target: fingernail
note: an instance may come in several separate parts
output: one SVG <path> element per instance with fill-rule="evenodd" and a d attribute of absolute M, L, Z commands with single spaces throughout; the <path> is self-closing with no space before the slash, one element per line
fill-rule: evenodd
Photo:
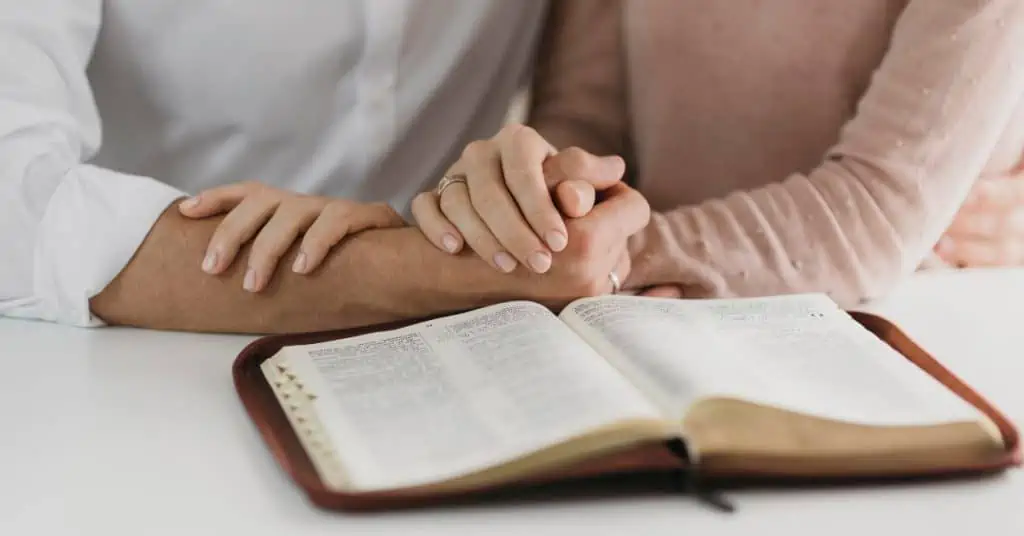
<path fill-rule="evenodd" d="M 567 214 L 573 217 L 580 217 L 588 213 L 593 207 L 595 200 L 596 192 L 593 186 L 581 181 L 570 181 L 570 185 L 572 193 L 575 197 L 574 204 L 572 208 L 572 214 Z"/>
<path fill-rule="evenodd" d="M 295 259 L 293 263 L 292 270 L 296 273 L 305 273 L 306 269 L 307 257 L 304 252 L 299 252 Z"/>
<path fill-rule="evenodd" d="M 584 184 L 580 182 L 575 181 L 571 183 L 571 188 L 574 194 L 576 195 L 578 204 L 583 204 L 586 200 L 587 188 Z M 592 186 L 590 189 L 593 190 Z"/>
<path fill-rule="evenodd" d="M 538 273 L 544 273 L 551 267 L 551 256 L 546 252 L 537 251 L 529 255 L 528 259 L 527 259 L 532 269 Z"/>
<path fill-rule="evenodd" d="M 246 271 L 243 283 L 244 290 L 251 292 L 255 292 L 256 288 L 256 273 L 253 268 L 249 267 Z"/>
<path fill-rule="evenodd" d="M 508 273 L 512 272 L 516 268 L 517 264 L 515 260 L 511 256 L 504 252 L 500 252 L 494 255 L 494 262 L 503 272 Z"/>
<path fill-rule="evenodd" d="M 557 252 L 564 250 L 567 245 L 567 239 L 565 235 L 558 231 L 549 231 L 545 236 L 545 240 L 551 249 Z"/>
<path fill-rule="evenodd" d="M 625 167 L 624 161 L 621 157 L 617 156 L 607 156 L 602 158 L 602 160 L 609 170 L 620 174 L 624 173 Z"/>
<path fill-rule="evenodd" d="M 180 208 L 185 210 L 189 210 L 194 208 L 199 205 L 200 200 L 200 196 L 194 196 L 187 199 L 180 203 Z"/>
<path fill-rule="evenodd" d="M 442 238 L 442 244 L 445 250 L 451 253 L 455 253 L 458 247 L 458 241 L 455 236 L 449 233 L 445 233 Z"/>
<path fill-rule="evenodd" d="M 207 273 L 213 273 L 216 266 L 217 260 L 217 252 L 210 251 L 204 258 L 202 265 L 202 270 Z"/>

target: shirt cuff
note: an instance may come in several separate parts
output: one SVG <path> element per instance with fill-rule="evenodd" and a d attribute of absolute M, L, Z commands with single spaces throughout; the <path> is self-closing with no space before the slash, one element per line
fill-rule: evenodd
<path fill-rule="evenodd" d="M 89 300 L 104 289 L 129 262 L 157 219 L 171 203 L 185 194 L 179 190 L 150 178 L 119 173 L 94 166 L 82 165 L 72 170 L 55 190 L 47 206 L 36 235 L 33 263 L 33 300 L 27 310 L 16 311 L 16 315 L 78 326 L 98 326 L 104 323 L 89 310 Z"/>

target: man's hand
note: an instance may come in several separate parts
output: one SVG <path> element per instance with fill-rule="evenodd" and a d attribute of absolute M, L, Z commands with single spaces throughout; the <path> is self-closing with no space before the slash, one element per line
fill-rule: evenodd
<path fill-rule="evenodd" d="M 354 236 L 330 251 L 319 270 L 304 277 L 280 266 L 267 288 L 258 294 L 242 291 L 243 269 L 237 262 L 218 276 L 210 276 L 196 269 L 224 216 L 196 220 L 183 217 L 177 207 L 168 207 L 124 270 L 103 291 L 89 301 L 94 313 L 110 324 L 174 330 L 249 333 L 312 331 L 347 328 L 455 312 L 518 299 L 534 300 L 556 308 L 582 297 L 606 293 L 611 290 L 610 271 L 614 269 L 623 279 L 628 271 L 625 239 L 646 225 L 650 210 L 642 196 L 622 184 L 609 190 L 606 198 L 589 214 L 566 224 L 570 245 L 558 255 L 556 266 L 548 274 L 538 275 L 523 269 L 509 275 L 496 272 L 474 254 L 448 255 L 429 243 L 417 228 L 369 230 Z M 282 258 L 289 262 L 299 254 L 296 242 Z M 244 245 L 239 255 L 247 255 L 252 243 Z"/>
<path fill-rule="evenodd" d="M 332 248 L 348 236 L 365 230 L 405 226 L 405 221 L 386 204 L 362 204 L 342 199 L 297 194 L 252 182 L 245 182 L 207 190 L 182 202 L 178 207 L 182 215 L 196 220 L 227 213 L 208 244 L 201 267 L 207 274 L 220 274 L 230 267 L 243 245 L 252 241 L 242 288 L 251 292 L 259 292 L 268 284 L 282 255 L 302 236 L 299 250 L 293 262 L 292 271 L 299 274 L 308 274 L 319 266 Z"/>
<path fill-rule="evenodd" d="M 979 179 L 967 200 L 960 210 L 951 226 L 936 247 L 937 254 L 948 263 L 961 267 L 1024 265 L 1024 166 L 1005 176 Z"/>
<path fill-rule="evenodd" d="M 607 294 L 614 290 L 610 275 L 613 271 L 620 280 L 626 280 L 631 267 L 627 244 L 628 237 L 646 227 L 650 218 L 650 208 L 646 200 L 637 192 L 623 183 L 618 183 L 605 190 L 605 199 L 596 205 L 588 215 L 566 221 L 568 245 L 562 252 L 556 254 L 555 262 L 550 271 L 543 275 L 521 270 L 514 279 L 524 279 L 523 296 L 554 307 L 560 307 L 577 298 Z"/>
<path fill-rule="evenodd" d="M 638 295 L 648 297 L 679 299 L 684 297 L 684 292 L 682 287 L 678 285 L 667 284 L 650 287 L 638 293 Z"/>
<path fill-rule="evenodd" d="M 624 161 L 618 157 L 598 157 L 576 148 L 557 151 L 532 128 L 511 124 L 490 140 L 471 143 L 450 170 L 448 177 L 462 176 L 466 181 L 450 184 L 439 197 L 435 192 L 423 193 L 414 200 L 412 209 L 418 225 L 430 241 L 439 248 L 453 254 L 459 253 L 465 244 L 495 268 L 506 273 L 513 272 L 520 263 L 539 275 L 552 267 L 552 253 L 562 252 L 571 241 L 563 215 L 573 219 L 587 214 L 595 204 L 595 190 L 603 190 L 619 182 L 625 170 Z"/>
<path fill-rule="evenodd" d="M 112 324 L 174 330 L 261 333 L 339 329 L 454 312 L 511 300 L 530 299 L 558 309 L 577 298 L 608 293 L 612 288 L 611 272 L 625 281 L 630 268 L 626 244 L 629 237 L 647 225 L 651 212 L 645 198 L 615 178 L 602 192 L 602 201 L 594 205 L 594 188 L 586 183 L 581 197 L 563 182 L 567 200 L 559 198 L 563 213 L 576 217 L 565 222 L 552 205 L 567 240 L 549 272 L 543 276 L 525 269 L 507 275 L 495 271 L 474 254 L 449 255 L 430 242 L 415 228 L 370 229 L 400 225 L 396 215 L 382 206 L 377 214 L 369 214 L 366 207 L 347 205 L 336 211 L 341 222 L 327 227 L 339 238 L 356 229 L 367 229 L 335 248 L 323 244 L 324 253 L 305 251 L 297 237 L 305 230 L 307 239 L 315 225 L 328 211 L 323 199 L 283 194 L 254 184 L 225 194 L 203 192 L 196 207 L 168 207 L 126 268 L 90 304 L 95 315 Z M 248 258 L 267 286 L 260 293 L 244 292 L 244 264 L 230 261 L 239 256 Z M 301 252 L 324 266 L 306 277 L 284 268 L 298 265 Z M 217 253 L 213 277 L 194 268 L 211 252 Z M 288 225 L 270 227 L 276 217 Z M 545 188 L 545 200 L 551 204 L 551 193 Z M 228 216 L 203 216 L 228 211 Z M 207 201 L 215 206 L 201 211 Z"/>

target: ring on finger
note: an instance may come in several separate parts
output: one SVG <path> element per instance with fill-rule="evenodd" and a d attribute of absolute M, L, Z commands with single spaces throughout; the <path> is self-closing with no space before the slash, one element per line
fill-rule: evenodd
<path fill-rule="evenodd" d="M 608 277 L 612 284 L 612 294 L 618 294 L 621 290 L 621 281 L 617 273 L 613 270 L 609 272 Z"/>
<path fill-rule="evenodd" d="M 445 175 L 438 184 L 435 191 L 436 196 L 440 198 L 446 189 L 455 184 L 461 183 L 466 185 L 467 181 L 467 175 L 459 173 L 461 174 L 457 174 Z"/>

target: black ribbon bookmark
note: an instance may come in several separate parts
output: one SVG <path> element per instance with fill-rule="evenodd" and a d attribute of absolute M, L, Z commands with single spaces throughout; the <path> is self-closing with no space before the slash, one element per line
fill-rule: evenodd
<path fill-rule="evenodd" d="M 684 462 L 684 467 L 678 470 L 678 478 L 674 481 L 679 491 L 692 494 L 701 503 L 723 513 L 734 513 L 736 509 L 735 505 L 719 492 L 711 488 L 702 480 L 698 464 L 692 458 L 684 440 L 676 438 L 668 441 L 667 446 L 671 452 Z"/>

